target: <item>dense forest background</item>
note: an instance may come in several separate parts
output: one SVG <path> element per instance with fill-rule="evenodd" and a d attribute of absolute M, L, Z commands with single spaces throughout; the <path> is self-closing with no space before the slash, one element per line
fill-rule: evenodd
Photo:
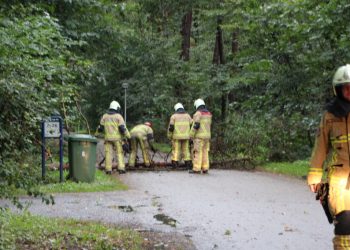
<path fill-rule="evenodd" d="M 65 128 L 71 132 L 83 129 L 95 130 L 100 118 L 112 100 L 118 100 L 124 109 L 124 94 L 123 83 L 128 83 L 127 96 L 127 124 L 129 128 L 148 119 L 154 123 L 156 140 L 160 142 L 166 142 L 166 128 L 175 103 L 182 102 L 189 113 L 194 113 L 193 100 L 203 98 L 214 115 L 212 149 L 224 148 L 233 156 L 241 155 L 251 157 L 257 162 L 304 159 L 310 156 L 315 130 L 325 103 L 332 97 L 331 80 L 337 67 L 350 62 L 350 4 L 344 0 L 192 0 L 124 0 L 2 0 L 0 7 L 0 174 L 1 197 L 9 194 L 8 186 L 29 187 L 34 180 L 27 178 L 40 164 L 40 121 L 54 112 L 59 112 L 65 120 Z"/>

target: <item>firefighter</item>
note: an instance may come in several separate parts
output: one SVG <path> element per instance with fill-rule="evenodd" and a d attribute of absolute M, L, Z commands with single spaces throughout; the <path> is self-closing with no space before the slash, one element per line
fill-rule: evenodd
<path fill-rule="evenodd" d="M 181 161 L 181 156 L 185 163 L 185 167 L 190 170 L 191 166 L 191 157 L 189 147 L 190 131 L 192 120 L 191 116 L 187 113 L 181 103 L 177 103 L 174 107 L 175 113 L 171 116 L 168 128 L 167 136 L 172 142 L 172 165 L 174 168 L 178 166 L 180 159 Z"/>
<path fill-rule="evenodd" d="M 193 169 L 188 172 L 191 173 L 202 173 L 207 174 L 209 169 L 209 153 L 210 145 L 211 131 L 212 115 L 210 111 L 206 108 L 205 103 L 202 99 L 197 99 L 194 104 L 196 111 L 193 116 L 193 120 L 191 129 L 190 134 L 190 138 L 193 142 L 193 149 L 192 151 L 193 157 L 192 161 Z"/>
<path fill-rule="evenodd" d="M 350 119 L 349 115 L 350 109 L 350 64 L 337 68 L 332 83 L 335 96 L 331 102 L 326 105 L 326 110 L 322 117 L 311 158 L 307 182 L 312 192 L 316 192 L 318 185 L 321 181 L 323 173 L 323 164 L 326 163 L 327 181 L 329 189 L 327 198 L 325 199 L 329 208 L 330 216 L 330 223 L 332 220 L 335 227 L 333 242 L 334 249 L 349 249 L 350 243 L 350 175 L 350 147 L 349 143 L 350 127 Z"/>
<path fill-rule="evenodd" d="M 122 145 L 122 140 L 125 138 L 130 138 L 130 135 L 123 118 L 120 113 L 121 109 L 120 104 L 116 101 L 112 101 L 110 104 L 109 109 L 106 114 L 104 114 L 100 121 L 99 131 L 101 132 L 104 131 L 105 147 L 105 169 L 107 174 L 112 174 L 112 166 L 113 152 L 115 148 L 116 154 L 118 161 L 118 171 L 121 175 L 125 173 L 125 166 Z"/>
<path fill-rule="evenodd" d="M 152 124 L 149 122 L 145 122 L 144 124 L 140 124 L 131 129 L 130 133 L 131 137 L 130 141 L 131 147 L 131 152 L 129 156 L 129 160 L 128 164 L 131 168 L 135 166 L 136 157 L 138 149 L 138 145 L 139 143 L 142 153 L 145 167 L 149 167 L 150 165 L 149 149 L 151 149 L 155 153 L 155 149 L 153 145 L 154 140 L 153 133 Z"/>

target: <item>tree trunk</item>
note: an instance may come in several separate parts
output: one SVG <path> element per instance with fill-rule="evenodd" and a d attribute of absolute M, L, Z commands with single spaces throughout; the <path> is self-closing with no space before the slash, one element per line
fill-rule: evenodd
<path fill-rule="evenodd" d="M 228 93 L 224 92 L 222 92 L 221 99 L 221 120 L 223 121 L 225 120 L 227 116 L 228 106 Z"/>
<path fill-rule="evenodd" d="M 217 28 L 215 44 L 213 59 L 213 64 L 217 64 L 217 65 L 225 63 L 223 49 L 223 42 L 221 25 L 222 21 L 222 17 L 218 15 L 217 20 Z"/>
<path fill-rule="evenodd" d="M 239 48 L 238 38 L 239 36 L 239 31 L 238 29 L 236 30 L 232 33 L 232 44 L 231 51 L 234 57 L 238 52 Z"/>
<path fill-rule="evenodd" d="M 221 64 L 225 64 L 224 54 L 223 47 L 223 43 L 222 30 L 220 25 L 222 24 L 222 17 L 218 15 L 217 20 L 217 27 L 215 45 L 213 57 L 213 64 L 219 65 Z M 228 93 L 227 93 L 223 91 L 221 97 L 221 120 L 223 121 L 226 119 L 228 106 Z"/>
<path fill-rule="evenodd" d="M 190 57 L 190 39 L 191 35 L 192 17 L 192 10 L 191 10 L 184 15 L 182 19 L 181 33 L 182 37 L 182 43 L 181 47 L 182 47 L 180 58 L 181 59 L 185 61 L 189 61 Z"/>

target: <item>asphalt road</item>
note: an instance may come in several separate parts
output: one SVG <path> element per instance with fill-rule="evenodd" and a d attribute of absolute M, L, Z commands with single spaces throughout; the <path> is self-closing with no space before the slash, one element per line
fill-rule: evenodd
<path fill-rule="evenodd" d="M 35 214 L 57 217 L 71 217 L 80 219 L 101 221 L 144 230 L 154 230 L 169 233 L 181 234 L 188 239 L 192 240 L 197 249 L 266 249 L 270 250 L 291 249 L 299 250 L 306 249 L 332 249 L 333 226 L 329 225 L 320 205 L 315 199 L 314 194 L 310 193 L 304 181 L 288 177 L 260 172 L 249 172 L 229 170 L 211 170 L 208 175 L 191 175 L 184 171 L 164 172 L 129 172 L 125 175 L 117 176 L 131 188 L 127 191 L 98 193 L 60 194 L 55 197 L 56 205 L 52 206 L 43 205 L 39 200 L 26 199 L 33 202 L 30 211 Z"/>

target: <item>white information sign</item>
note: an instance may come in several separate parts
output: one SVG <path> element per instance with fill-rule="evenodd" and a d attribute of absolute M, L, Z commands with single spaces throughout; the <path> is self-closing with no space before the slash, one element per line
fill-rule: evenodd
<path fill-rule="evenodd" d="M 46 121 L 48 122 L 44 122 L 44 137 L 49 138 L 47 137 L 54 138 L 60 137 L 60 125 L 59 121 Z"/>

